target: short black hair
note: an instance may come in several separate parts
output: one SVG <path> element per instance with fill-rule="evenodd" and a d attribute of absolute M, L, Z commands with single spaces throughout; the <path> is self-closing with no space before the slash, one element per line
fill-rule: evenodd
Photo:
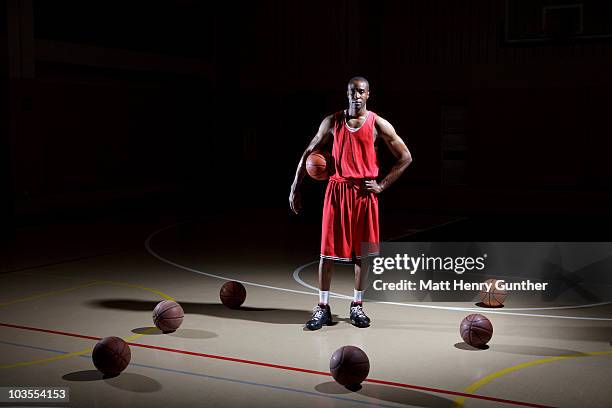
<path fill-rule="evenodd" d="M 356 81 L 365 82 L 366 84 L 367 89 L 369 90 L 369 82 L 365 77 L 361 76 L 355 76 L 351 78 L 348 83 L 350 84 L 351 82 Z"/>

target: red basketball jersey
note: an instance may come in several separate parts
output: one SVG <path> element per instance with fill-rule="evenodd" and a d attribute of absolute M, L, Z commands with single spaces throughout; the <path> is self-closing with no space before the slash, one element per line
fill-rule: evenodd
<path fill-rule="evenodd" d="M 374 146 L 374 129 L 376 117 L 375 113 L 367 110 L 365 122 L 357 129 L 349 127 L 346 118 L 344 111 L 335 113 L 334 138 L 332 152 L 334 159 L 335 169 L 335 173 L 331 178 L 338 180 L 355 178 L 356 179 L 368 178 L 374 179 L 378 176 L 379 170 L 378 160 Z"/>

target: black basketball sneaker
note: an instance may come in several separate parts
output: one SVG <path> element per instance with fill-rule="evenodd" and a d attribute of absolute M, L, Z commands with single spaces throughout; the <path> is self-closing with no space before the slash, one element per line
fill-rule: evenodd
<path fill-rule="evenodd" d="M 305 328 L 312 330 L 316 330 L 320 329 L 324 325 L 328 325 L 332 324 L 332 317 L 331 310 L 329 304 L 325 305 L 318 304 L 313 310 L 313 314 L 311 320 L 305 323 Z"/>
<path fill-rule="evenodd" d="M 355 326 L 361 328 L 365 328 L 370 326 L 370 318 L 364 313 L 362 304 L 360 303 L 352 302 L 350 308 L 350 322 Z"/>

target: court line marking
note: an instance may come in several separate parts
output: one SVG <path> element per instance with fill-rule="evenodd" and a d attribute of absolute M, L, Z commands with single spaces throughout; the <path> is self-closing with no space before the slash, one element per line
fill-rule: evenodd
<path fill-rule="evenodd" d="M 492 373 L 482 378 L 468 386 L 464 391 L 467 393 L 472 393 L 481 387 L 488 383 L 509 373 L 525 368 L 552 362 L 582 357 L 589 357 L 607 355 L 612 355 L 612 351 L 601 351 L 599 352 L 589 352 L 577 354 L 571 354 L 544 358 L 523 363 L 502 369 Z M 464 396 L 455 399 L 453 407 L 456 408 L 462 407 L 465 400 Z"/>
<path fill-rule="evenodd" d="M 110 280 L 101 280 L 99 282 L 113 285 L 139 289 L 155 294 L 167 300 L 175 301 L 175 299 L 169 295 L 165 294 L 165 293 L 145 286 L 133 284 L 125 282 Z"/>
<path fill-rule="evenodd" d="M 21 298 L 15 299 L 5 302 L 0 303 L 0 307 L 5 307 L 14 304 L 28 301 L 42 298 L 55 295 L 66 293 L 76 290 L 100 284 L 100 281 L 93 281 L 86 284 L 81 285 L 52 291 L 41 293 L 36 294 Z"/>
<path fill-rule="evenodd" d="M 0 365 L 0 369 L 4 369 L 22 367 L 51 362 L 66 359 L 75 356 L 80 356 L 92 352 L 94 348 L 88 348 L 80 351 L 72 352 L 67 352 L 60 356 L 58 356 L 40 359 L 21 362 L 3 365 Z M 158 329 L 154 327 L 150 327 L 141 333 L 135 334 L 123 339 L 127 342 L 138 339 L 146 334 L 153 332 Z M 97 338 L 89 336 L 84 336 L 81 338 L 86 338 L 92 340 L 99 340 L 102 338 Z M 24 326 L 19 327 L 15 325 L 7 325 L 7 327 L 18 328 L 23 328 Z"/>
<path fill-rule="evenodd" d="M 427 305 L 407 303 L 383 301 L 372 300 L 365 298 L 365 300 L 372 303 L 385 304 L 399 306 L 421 308 L 437 309 L 442 310 L 477 312 L 484 314 L 497 314 L 549 318 L 579 320 L 612 321 L 612 318 L 585 317 L 581 316 L 546 315 L 542 314 L 523 313 L 500 311 L 483 308 L 473 308 L 431 305 Z M 314 261 L 298 267 L 294 272 L 293 275 L 294 280 L 303 286 L 317 291 L 319 289 L 303 281 L 299 275 L 302 270 L 311 265 L 318 263 L 318 261 Z M 330 296 L 337 297 L 348 299 L 352 299 L 352 296 L 344 295 L 330 291 Z M 590 305 L 587 307 L 593 307 L 596 305 Z"/>
<path fill-rule="evenodd" d="M 95 280 L 82 285 L 33 295 L 23 298 L 16 299 L 6 302 L 0 303 L 0 307 L 7 306 L 13 304 L 50 296 L 61 294 L 80 289 L 101 284 L 106 284 L 140 289 L 157 295 L 167 300 L 175 301 L 174 298 L 160 291 L 140 285 L 125 282 L 110 280 Z M 55 275 L 27 273 L 22 273 L 28 275 L 50 277 L 59 277 L 71 279 L 83 279 L 74 277 Z"/>
<path fill-rule="evenodd" d="M 79 351 L 67 353 L 57 356 L 50 357 L 39 359 L 20 362 L 10 364 L 6 364 L 0 365 L 0 369 L 8 369 L 13 368 L 24 367 L 33 365 L 42 364 L 65 359 L 75 356 L 77 356 L 92 352 L 94 348 L 90 348 Z"/>
<path fill-rule="evenodd" d="M 332 373 L 314 370 L 244 359 L 218 355 L 195 352 L 186 350 L 176 349 L 139 343 L 127 342 L 131 346 L 138 347 L 192 356 L 226 361 L 291 371 L 330 377 Z M 397 382 L 367 378 L 364 382 L 373 383 L 436 393 L 503 403 L 514 405 L 542 408 L 549 408 L 549 406 L 482 395 L 472 394 L 457 391 L 421 386 Z M 18 329 L 34 331 L 86 339 L 93 340 L 98 340 L 101 338 L 75 333 L 65 332 L 54 330 L 24 326 L 5 323 L 0 323 L 1 326 Z"/>
<path fill-rule="evenodd" d="M 92 282 L 99 283 L 108 284 L 129 287 L 135 288 L 147 291 L 155 294 L 167 300 L 175 301 L 174 298 L 160 291 L 147 287 L 126 282 L 110 280 L 96 280 Z M 44 277 L 59 278 L 75 280 L 87 280 L 87 279 L 66 275 L 49 274 L 39 273 L 25 272 L 21 272 L 18 274 L 23 275 L 40 276 Z"/>
<path fill-rule="evenodd" d="M 612 302 L 602 302 L 598 303 L 573 306 L 559 306 L 535 308 L 504 308 L 504 310 L 499 312 L 507 313 L 507 311 L 552 310 L 587 308 L 611 304 Z M 465 307 L 457 307 L 413 304 L 392 302 L 379 301 L 366 299 L 368 302 L 379 303 L 387 303 L 395 305 L 409 305 L 414 307 L 437 308 L 450 310 L 473 311 L 483 311 L 483 308 Z M 296 268 L 293 274 L 293 279 L 302 286 L 309 288 L 318 292 L 318 288 L 307 283 L 299 276 L 302 270 L 312 265 L 319 263 L 319 261 L 313 261 Z M 330 295 L 334 294 L 334 297 L 352 299 L 352 296 L 344 295 L 330 291 Z M 492 312 L 497 312 L 493 310 Z"/>
<path fill-rule="evenodd" d="M 168 295 L 160 291 L 154 289 L 139 285 L 124 282 L 107 280 L 97 280 L 86 284 L 64 289 L 31 296 L 26 298 L 18 299 L 0 304 L 0 307 L 53 295 L 64 293 L 75 290 L 100 284 L 107 284 L 135 288 L 150 292 L 160 296 L 165 299 L 174 301 L 175 299 Z M 42 364 L 88 353 L 89 353 L 94 349 L 85 349 L 80 351 L 74 352 L 64 355 L 47 358 L 21 362 L 5 365 L 0 365 L 0 369 L 5 368 L 11 368 Z M 131 341 L 139 338 L 147 334 L 156 330 L 155 326 L 145 330 L 144 332 L 128 336 L 123 340 Z M 44 274 L 39 274 L 37 275 L 48 276 Z M 89 338 L 93 339 L 99 340 L 99 338 Z M 15 328 L 20 327 L 15 325 Z"/>
<path fill-rule="evenodd" d="M 371 406 L 376 406 L 388 408 L 398 408 L 401 406 L 395 405 L 390 405 L 366 401 L 331 395 L 327 395 L 323 393 L 303 390 L 288 387 L 276 386 L 271 384 L 259 383 L 231 378 L 209 375 L 193 372 L 143 364 L 130 362 L 129 366 L 141 367 L 174 373 L 199 377 L 204 378 L 231 382 L 246 385 L 252 385 L 277 390 L 299 393 L 317 397 L 328 398 Z M 55 353 L 66 354 L 71 354 L 64 351 L 4 341 L 0 341 L 0 344 L 4 344 L 19 347 L 27 348 Z M 91 360 L 91 356 L 82 355 L 80 357 Z"/>
<path fill-rule="evenodd" d="M 236 281 L 247 285 L 269 289 L 314 296 L 318 296 L 318 288 L 309 285 L 300 278 L 297 283 L 303 286 L 316 291 L 317 292 L 309 292 L 261 284 L 243 280 L 235 279 L 198 270 L 172 261 L 156 253 L 151 247 L 151 241 L 157 234 L 182 224 L 188 223 L 190 221 L 184 221 L 163 227 L 151 233 L 144 241 L 144 246 L 147 252 L 159 260 L 165 263 L 190 272 L 218 279 L 229 281 Z M 394 302 L 372 301 L 371 302 L 398 306 L 457 311 L 477 311 L 481 313 L 498 314 L 547 318 L 554 318 L 576 320 L 603 321 L 612 321 L 612 318 L 605 318 L 574 316 L 551 315 L 523 313 L 495 311 L 482 308 L 453 307 L 447 306 L 426 305 Z M 298 267 L 294 272 L 294 281 L 299 276 L 299 272 L 306 267 L 319 262 L 318 259 Z M 345 299 L 352 299 L 352 296 L 344 295 L 330 291 L 330 297 Z M 594 305 L 584 305 L 581 307 L 591 307 Z"/>
<path fill-rule="evenodd" d="M 162 262 L 190 272 L 222 280 L 239 282 L 247 285 L 269 289 L 308 295 L 318 295 L 318 293 L 306 292 L 306 291 L 283 288 L 247 281 L 230 278 L 205 272 L 179 264 L 161 256 L 154 251 L 153 250 L 150 245 L 152 238 L 159 233 L 166 230 L 187 222 L 180 222 L 162 228 L 152 233 L 145 239 L 144 246 L 148 253 Z"/>
<path fill-rule="evenodd" d="M 378 301 L 369 299 L 363 299 L 369 302 L 398 305 L 440 309 L 451 310 L 474 311 L 483 311 L 483 309 L 490 313 L 511 314 L 509 311 L 528 311 L 551 310 L 577 309 L 582 308 L 588 308 L 612 304 L 612 301 L 601 302 L 589 304 L 566 306 L 555 306 L 532 308 L 506 308 L 502 311 L 488 310 L 483 308 L 473 307 L 452 307 L 428 305 L 411 304 L 407 303 Z M 313 261 L 300 266 L 293 272 L 293 279 L 302 286 L 309 288 L 318 292 L 318 288 L 308 284 L 299 276 L 302 270 L 314 264 L 318 264 L 320 261 Z M 330 295 L 336 295 L 333 297 L 352 299 L 352 296 L 344 295 L 330 291 Z M 523 314 L 529 316 L 566 318 L 566 317 L 554 315 L 549 315 Z M 599 318 L 586 318 L 596 320 Z M 612 320 L 612 319 L 604 319 L 605 320 Z"/>
<path fill-rule="evenodd" d="M 612 301 L 602 302 L 589 304 L 577 305 L 555 306 L 544 307 L 530 308 L 508 308 L 504 307 L 504 311 L 528 311 L 551 310 L 556 310 L 573 309 L 588 308 L 601 306 L 608 305 L 612 304 Z"/>

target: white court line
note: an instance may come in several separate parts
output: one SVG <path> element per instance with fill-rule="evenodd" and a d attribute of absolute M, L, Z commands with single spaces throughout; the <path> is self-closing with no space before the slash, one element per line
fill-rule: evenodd
<path fill-rule="evenodd" d="M 387 304 L 392 305 L 409 307 L 437 309 L 441 310 L 464 311 L 477 311 L 481 313 L 503 314 L 520 316 L 541 317 L 580 320 L 612 321 L 612 318 L 601 318 L 574 316 L 546 315 L 539 314 L 521 313 L 502 311 L 498 311 L 481 308 L 457 307 L 406 303 L 382 301 L 367 299 L 363 299 L 371 303 Z M 319 262 L 317 261 L 313 261 L 297 268 L 293 274 L 293 278 L 301 285 L 318 291 L 318 288 L 308 284 L 301 279 L 299 275 L 302 270 L 311 265 Z M 593 304 L 591 305 L 569 306 L 552 307 L 540 309 L 562 309 L 597 306 L 601 304 Z M 344 295 L 333 292 L 330 291 L 330 296 L 345 298 L 353 298 L 350 296 Z M 509 309 L 512 310 L 538 310 L 538 308 L 528 309 L 529 308 L 522 309 Z M 610 302 L 600 303 L 603 304 L 609 304 Z"/>
<path fill-rule="evenodd" d="M 182 222 L 169 225 L 157 230 L 150 234 L 145 240 L 144 245 L 147 252 L 159 260 L 163 262 L 181 269 L 198 274 L 223 280 L 231 281 L 232 280 L 247 285 L 269 289 L 301 294 L 318 296 L 318 289 L 306 283 L 299 277 L 299 273 L 308 266 L 318 263 L 319 261 L 313 261 L 300 266 L 294 271 L 293 276 L 297 283 L 316 292 L 309 292 L 279 287 L 261 284 L 253 282 L 230 278 L 205 272 L 179 264 L 161 256 L 151 249 L 151 240 L 158 234 L 164 231 L 175 227 L 186 222 Z M 457 311 L 477 311 L 484 314 L 500 314 L 521 316 L 581 320 L 606 321 L 612 321 L 612 318 L 604 318 L 573 316 L 567 316 L 536 314 L 508 312 L 506 311 L 497 311 L 480 308 L 473 308 L 442 306 L 418 304 L 405 303 L 381 301 L 369 301 L 375 303 L 386 304 L 398 306 L 444 310 Z M 338 293 L 330 292 L 331 297 L 346 299 L 351 299 L 353 296 L 343 295 Z M 590 307 L 600 305 L 594 304 L 592 305 L 583 305 L 574 307 L 570 306 L 562 306 L 557 308 L 567 308 Z"/>
<path fill-rule="evenodd" d="M 612 303 L 611 301 L 606 301 L 608 302 L 604 302 L 589 304 L 578 305 L 556 306 L 545 307 L 533 308 L 508 308 L 504 307 L 504 311 L 528 311 L 551 310 L 559 310 L 570 309 L 589 308 L 599 306 L 608 305 Z"/>
<path fill-rule="evenodd" d="M 163 262 L 184 270 L 185 270 L 202 275 L 229 281 L 235 281 L 244 284 L 264 288 L 308 295 L 318 295 L 318 291 L 315 293 L 272 286 L 260 284 L 252 282 L 234 279 L 219 275 L 208 273 L 182 265 L 165 258 L 153 251 L 150 244 L 153 237 L 159 233 L 187 222 L 182 222 L 180 223 L 176 223 L 160 229 L 150 234 L 146 239 L 144 245 L 146 250 L 154 257 Z"/>

